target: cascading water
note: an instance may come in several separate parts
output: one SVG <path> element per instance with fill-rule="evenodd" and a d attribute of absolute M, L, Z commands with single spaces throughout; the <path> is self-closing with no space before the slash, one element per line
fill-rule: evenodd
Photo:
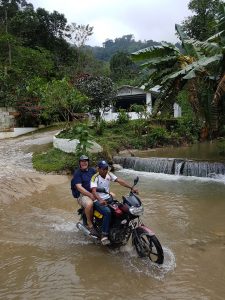
<path fill-rule="evenodd" d="M 188 176 L 207 177 L 212 177 L 216 175 L 225 175 L 225 164 L 216 162 L 195 161 L 182 159 L 166 158 L 161 158 L 151 157 L 147 158 L 131 157 L 123 157 L 115 156 L 113 159 L 114 163 L 119 164 L 124 168 L 128 169 L 132 169 L 137 171 L 141 171 L 157 173 L 171 174 Z"/>

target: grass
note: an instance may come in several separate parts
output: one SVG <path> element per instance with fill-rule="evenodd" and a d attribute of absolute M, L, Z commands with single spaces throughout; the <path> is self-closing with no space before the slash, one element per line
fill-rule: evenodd
<path fill-rule="evenodd" d="M 88 133 L 94 138 L 92 139 L 103 147 L 103 152 L 98 154 L 89 154 L 94 165 L 98 160 L 103 158 L 109 161 L 112 161 L 112 156 L 118 153 L 119 151 L 129 149 L 141 149 L 141 150 L 155 147 L 173 145 L 178 146 L 185 141 L 186 127 L 184 129 L 184 135 L 178 131 L 168 130 L 163 127 L 152 125 L 147 121 L 143 120 L 132 120 L 121 124 L 115 121 L 107 123 L 103 121 L 99 126 L 93 124 L 88 127 Z M 53 148 L 44 153 L 39 154 L 37 153 L 33 155 L 33 167 L 39 171 L 50 172 L 58 172 L 58 173 L 66 171 L 71 172 L 77 164 L 78 158 L 75 154 L 69 154 Z M 58 136 L 60 138 L 74 139 L 78 137 L 76 131 L 76 126 L 80 126 L 77 122 L 73 127 L 67 130 L 63 130 Z"/>
<path fill-rule="evenodd" d="M 74 154 L 69 154 L 54 148 L 53 148 L 48 151 L 44 153 L 39 154 L 37 153 L 34 154 L 32 159 L 33 165 L 34 168 L 39 171 L 48 172 L 55 172 L 59 173 L 66 170 L 71 171 L 75 168 L 74 167 L 77 163 L 76 158 Z"/>

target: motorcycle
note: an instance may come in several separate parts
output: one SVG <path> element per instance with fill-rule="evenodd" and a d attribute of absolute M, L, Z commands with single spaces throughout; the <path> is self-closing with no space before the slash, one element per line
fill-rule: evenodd
<path fill-rule="evenodd" d="M 107 200 L 107 204 L 111 211 L 111 221 L 109 234 L 110 246 L 119 247 L 126 244 L 132 236 L 132 244 L 140 257 L 148 257 L 153 262 L 159 264 L 163 264 L 164 259 L 164 255 L 162 247 L 154 232 L 143 224 L 140 218 L 144 211 L 142 203 L 139 197 L 132 192 L 133 187 L 138 183 L 139 179 L 138 176 L 134 181 L 134 183 L 130 191 L 128 196 L 122 196 L 122 203 L 116 200 L 108 193 L 103 189 L 97 189 L 98 192 L 109 194 L 109 199 Z M 91 235 L 87 227 L 87 221 L 83 208 L 81 208 L 77 211 L 81 221 L 77 223 L 77 228 L 86 235 L 90 236 L 93 240 L 100 240 L 103 219 L 103 215 L 94 209 L 93 218 L 93 224 L 98 236 Z"/>

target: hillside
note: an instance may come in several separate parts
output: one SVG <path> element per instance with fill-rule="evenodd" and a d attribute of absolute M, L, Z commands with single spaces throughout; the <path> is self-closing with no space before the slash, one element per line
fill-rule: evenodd
<path fill-rule="evenodd" d="M 95 46 L 96 47 L 86 46 L 86 47 L 92 50 L 93 54 L 97 60 L 109 61 L 112 56 L 117 52 L 120 51 L 128 53 L 131 53 L 147 47 L 160 45 L 160 42 L 155 41 L 151 40 L 140 41 L 135 41 L 134 37 L 132 34 L 128 34 L 121 37 L 115 38 L 114 40 L 110 39 L 108 39 L 103 43 L 103 47 Z M 180 44 L 177 43 L 176 46 L 180 48 Z"/>

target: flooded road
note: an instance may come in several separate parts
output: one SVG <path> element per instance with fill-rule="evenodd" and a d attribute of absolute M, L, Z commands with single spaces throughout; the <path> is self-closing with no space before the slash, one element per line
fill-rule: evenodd
<path fill-rule="evenodd" d="M 147 260 L 138 258 L 130 244 L 119 250 L 114 250 L 95 244 L 78 232 L 75 226 L 78 218 L 75 213 L 77 206 L 71 195 L 69 187 L 70 177 L 66 176 L 40 174 L 32 169 L 31 154 L 28 150 L 51 141 L 51 133 L 37 134 L 13 140 L 0 141 L 0 190 L 0 299 L 129 299 L 224 299 L 225 289 L 225 181 L 200 178 L 186 178 L 179 176 L 136 172 L 123 170 L 116 173 L 131 182 L 136 175 L 140 176 L 139 191 L 144 204 L 145 212 L 143 219 L 145 224 L 153 229 L 163 246 L 165 254 L 165 263 L 159 267 L 152 264 Z M 127 192 L 126 188 L 114 184 L 112 188 L 119 197 Z"/>

